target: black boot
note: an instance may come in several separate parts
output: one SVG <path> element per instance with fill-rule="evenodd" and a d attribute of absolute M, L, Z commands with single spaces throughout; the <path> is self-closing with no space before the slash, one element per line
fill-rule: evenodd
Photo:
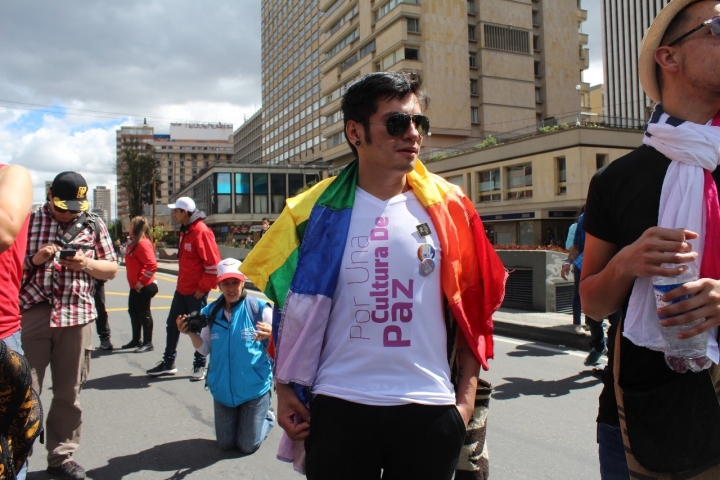
<path fill-rule="evenodd" d="M 136 348 L 141 346 L 140 338 L 141 330 L 141 326 L 140 322 L 138 318 L 138 314 L 134 313 L 130 313 L 130 317 L 132 329 L 132 336 L 133 338 L 131 342 L 121 347 L 123 349 Z"/>
<path fill-rule="evenodd" d="M 141 346 L 135 350 L 135 353 L 141 353 L 150 351 L 154 350 L 152 342 L 153 325 L 153 321 L 152 316 L 150 311 L 146 311 L 139 314 L 139 318 L 142 324 L 143 337 L 143 341 Z"/>

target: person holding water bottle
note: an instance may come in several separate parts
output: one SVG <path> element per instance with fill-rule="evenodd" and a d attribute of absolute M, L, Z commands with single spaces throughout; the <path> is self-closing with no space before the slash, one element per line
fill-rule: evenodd
<path fill-rule="evenodd" d="M 582 308 L 591 318 L 601 318 L 621 308 L 623 321 L 609 331 L 609 364 L 603 375 L 604 388 L 600 394 L 597 437 L 602 478 L 666 478 L 667 473 L 678 474 L 678 478 L 694 478 L 703 471 L 706 478 L 720 478 L 720 399 L 718 332 L 720 321 L 720 208 L 718 194 L 720 155 L 720 71 L 720 1 L 673 0 L 657 15 L 643 39 L 638 70 L 643 90 L 656 104 L 648 122 L 642 146 L 597 171 L 590 184 L 584 220 L 586 240 L 580 288 Z"/>
<path fill-rule="evenodd" d="M 221 450 L 239 449 L 243 454 L 251 454 L 259 448 L 274 424 L 274 413 L 270 410 L 272 377 L 272 367 L 270 357 L 267 352 L 271 336 L 272 309 L 269 303 L 248 295 L 244 287 L 245 277 L 240 271 L 241 262 L 234 259 L 225 259 L 218 264 L 218 285 L 222 295 L 200 311 L 207 323 L 199 333 L 193 332 L 185 314 L 178 316 L 176 322 L 179 331 L 190 336 L 193 346 L 202 355 L 211 355 L 206 381 L 214 400 L 216 439 Z"/>

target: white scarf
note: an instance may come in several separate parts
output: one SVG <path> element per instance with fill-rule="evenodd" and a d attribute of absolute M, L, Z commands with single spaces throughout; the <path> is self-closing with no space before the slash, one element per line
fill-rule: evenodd
<path fill-rule="evenodd" d="M 720 128 L 709 124 L 703 125 L 676 119 L 664 113 L 661 104 L 657 104 L 647 125 L 644 144 L 654 148 L 671 160 L 663 182 L 658 218 L 658 226 L 668 228 L 684 228 L 699 234 L 698 239 L 687 241 L 698 254 L 696 264 L 700 271 L 705 238 L 706 208 L 704 198 L 704 170 L 714 171 L 720 163 Z M 665 346 L 661 333 L 651 277 L 639 278 L 635 280 L 624 325 L 623 335 L 635 344 L 662 352 Z M 720 356 L 717 340 L 717 327 L 710 330 L 707 355 L 715 364 L 719 364 Z"/>

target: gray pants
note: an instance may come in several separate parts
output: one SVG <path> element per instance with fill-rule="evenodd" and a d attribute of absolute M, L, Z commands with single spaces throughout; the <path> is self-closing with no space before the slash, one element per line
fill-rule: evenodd
<path fill-rule="evenodd" d="M 82 420 L 82 411 L 79 401 L 80 388 L 89 375 L 92 329 L 92 323 L 70 327 L 50 328 L 51 304 L 41 303 L 24 312 L 22 316 L 22 343 L 25 354 L 31 368 L 33 387 L 40 395 L 48 364 L 51 368 L 53 397 L 46 419 L 46 447 L 48 451 L 48 466 L 58 467 L 70 458 L 79 446 Z"/>

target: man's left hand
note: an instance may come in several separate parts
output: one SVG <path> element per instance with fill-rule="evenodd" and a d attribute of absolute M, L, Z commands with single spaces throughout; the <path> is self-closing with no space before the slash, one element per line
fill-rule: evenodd
<path fill-rule="evenodd" d="M 698 335 L 714 327 L 720 326 L 720 281 L 707 278 L 702 278 L 696 281 L 689 282 L 665 294 L 662 298 L 664 302 L 670 302 L 680 297 L 689 295 L 691 297 L 677 303 L 657 309 L 658 316 L 671 317 L 660 321 L 662 326 L 672 326 L 683 325 L 702 318 L 706 320 L 691 328 L 678 334 L 678 338 L 685 339 Z"/>
<path fill-rule="evenodd" d="M 459 404 L 461 405 L 456 405 L 456 407 L 462 418 L 466 427 L 468 426 L 470 420 L 473 413 L 473 409 L 469 407 L 470 406 L 463 404 Z"/>
<path fill-rule="evenodd" d="M 198 290 L 198 291 L 195 292 L 194 296 L 196 299 L 200 299 L 204 297 L 207 293 L 208 292 L 202 292 Z"/>
<path fill-rule="evenodd" d="M 83 267 L 88 258 L 84 254 L 81 250 L 77 250 L 74 256 L 58 260 L 59 264 L 66 268 L 70 269 L 71 271 L 76 272 L 80 271 Z"/>

